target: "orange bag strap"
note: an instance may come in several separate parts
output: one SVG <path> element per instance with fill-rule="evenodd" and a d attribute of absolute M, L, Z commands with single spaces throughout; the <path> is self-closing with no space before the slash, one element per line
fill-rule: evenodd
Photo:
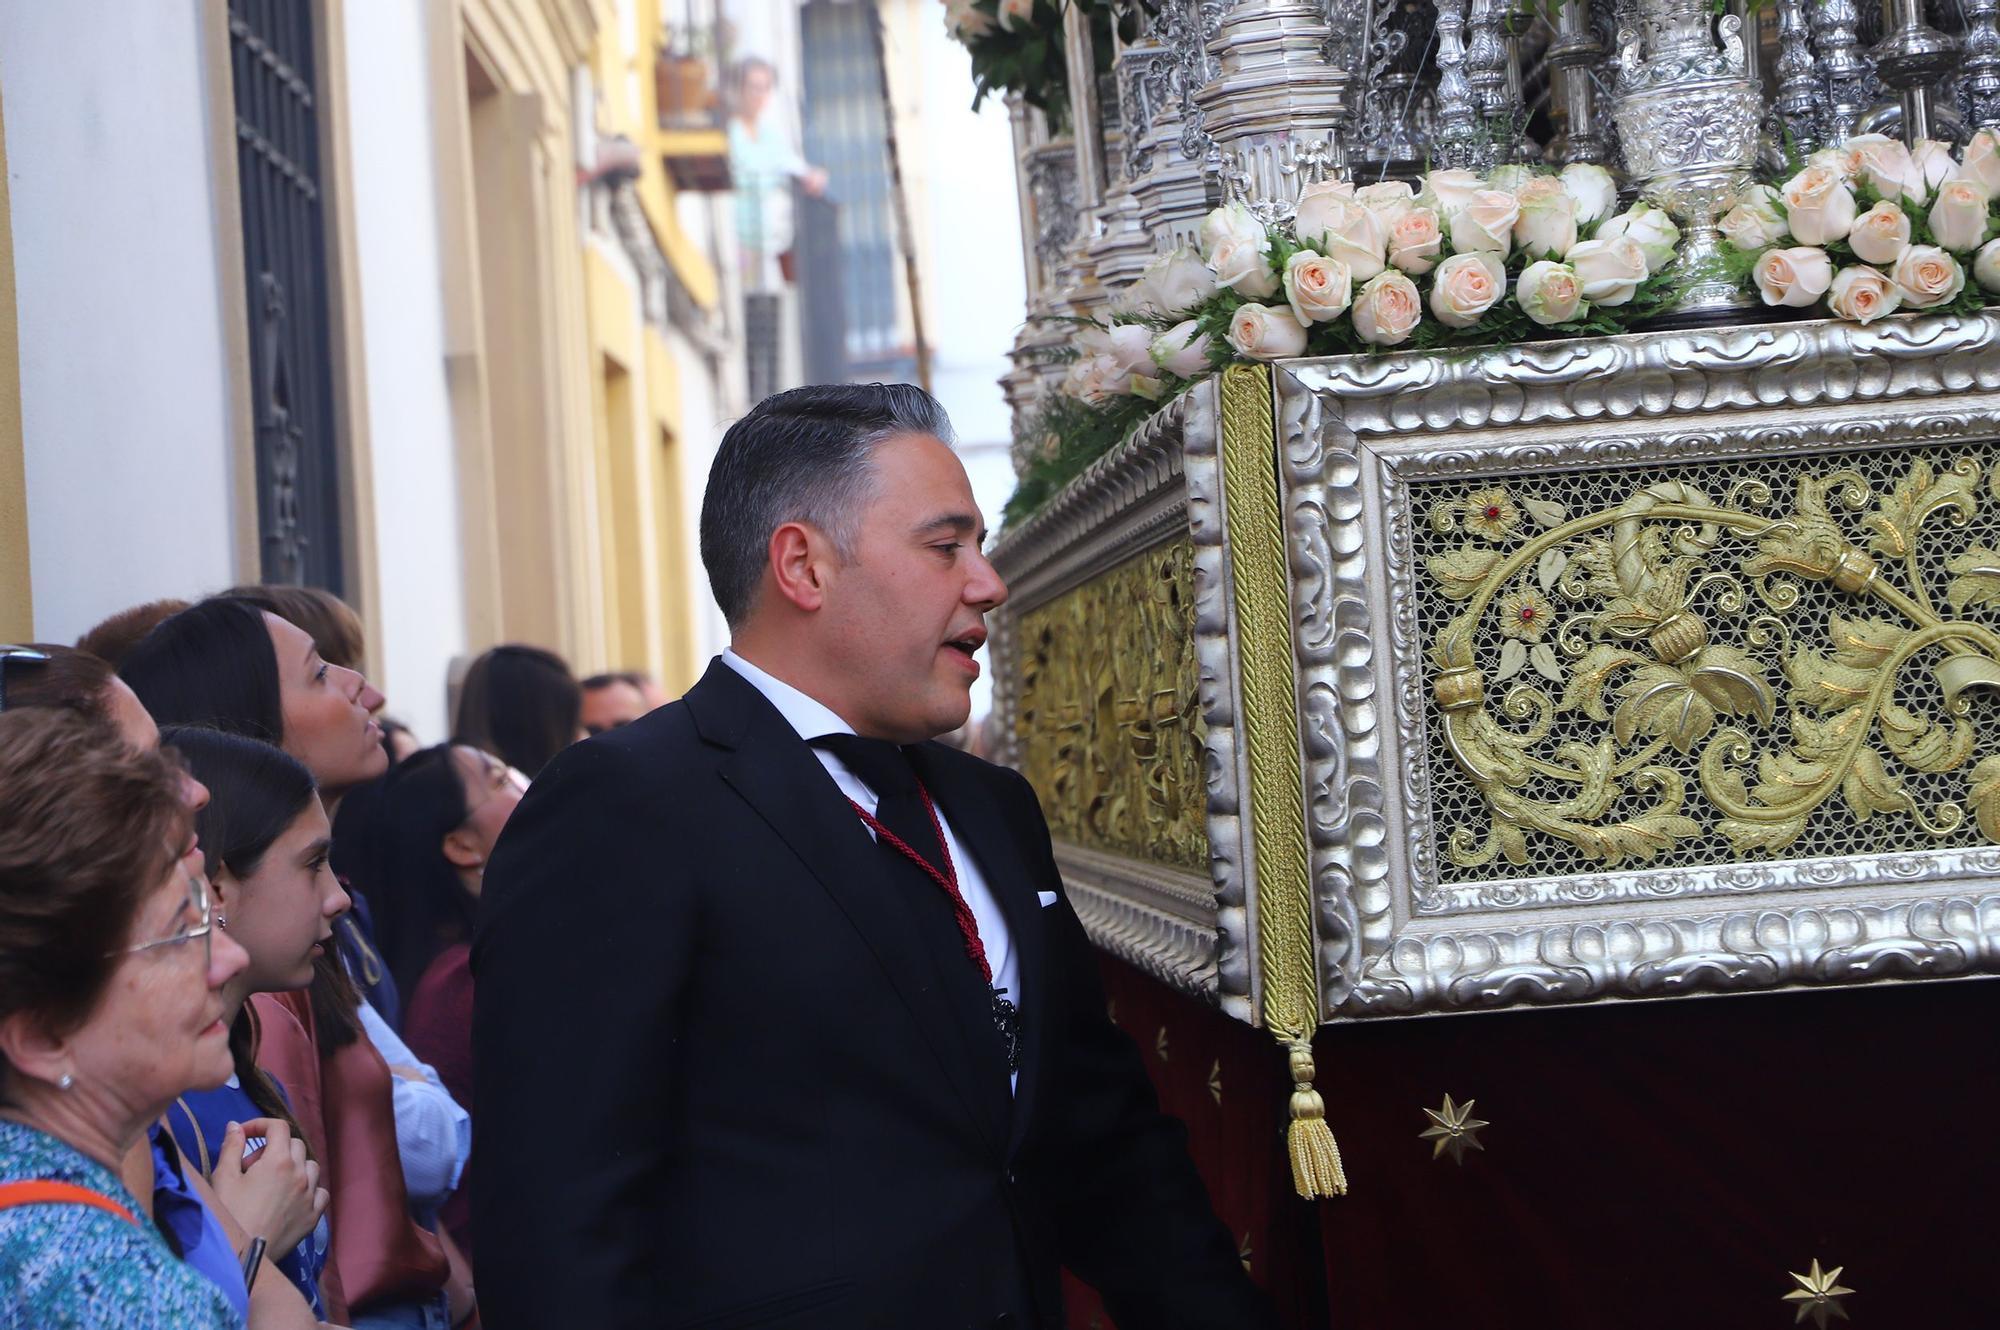
<path fill-rule="evenodd" d="M 0 1184 L 0 1210 L 29 1204 L 79 1204 L 108 1212 L 136 1225 L 140 1221 L 123 1205 L 100 1193 L 77 1185 L 54 1181 L 40 1180 Z"/>

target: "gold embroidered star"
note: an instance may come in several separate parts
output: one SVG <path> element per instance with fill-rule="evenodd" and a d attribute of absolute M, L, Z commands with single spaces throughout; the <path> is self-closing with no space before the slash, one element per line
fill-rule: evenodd
<path fill-rule="evenodd" d="M 1839 1300 L 1855 1291 L 1837 1283 L 1844 1267 L 1837 1266 L 1826 1272 L 1815 1257 L 1807 1274 L 1788 1272 L 1800 1287 L 1781 1296 L 1784 1300 L 1796 1303 L 1795 1324 L 1802 1322 L 1810 1313 L 1816 1326 L 1824 1330 L 1830 1317 L 1841 1320 L 1849 1319 Z"/>
<path fill-rule="evenodd" d="M 1449 1150 L 1455 1163 L 1461 1163 L 1465 1149 L 1483 1150 L 1476 1133 L 1490 1123 L 1471 1117 L 1471 1111 L 1476 1101 L 1469 1099 L 1461 1106 L 1456 1104 L 1448 1093 L 1440 1110 L 1426 1108 L 1422 1111 L 1435 1124 L 1420 1133 L 1420 1138 L 1434 1140 L 1434 1161 Z"/>

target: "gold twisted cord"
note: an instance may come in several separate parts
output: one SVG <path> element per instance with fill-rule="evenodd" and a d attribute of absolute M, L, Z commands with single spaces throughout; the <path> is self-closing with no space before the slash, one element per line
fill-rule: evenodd
<path fill-rule="evenodd" d="M 1296 1189 L 1305 1197 L 1345 1194 L 1344 1171 L 1314 1081 L 1310 1041 L 1319 1021 L 1312 893 L 1298 736 L 1286 540 L 1278 490 L 1275 419 L 1269 367 L 1239 364 L 1224 371 L 1220 383 L 1221 463 L 1237 631 L 1242 727 L 1249 773 L 1252 855 L 1255 874 L 1263 1023 L 1289 1050 L 1294 1085 L 1288 1138 Z"/>

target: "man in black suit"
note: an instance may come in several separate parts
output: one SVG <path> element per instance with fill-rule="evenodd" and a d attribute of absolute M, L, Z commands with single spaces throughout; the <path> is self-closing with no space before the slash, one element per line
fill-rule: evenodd
<path fill-rule="evenodd" d="M 906 1327 L 910 1330 L 1060 1327 L 1059 1265 L 1097 1286 L 1124 1330 L 1259 1330 L 1274 1324 L 1188 1159 L 1182 1127 L 1160 1113 L 1136 1049 L 1109 1021 L 1087 939 L 1065 896 L 1033 790 L 1017 775 L 930 741 L 965 722 L 985 616 L 1007 593 L 982 551 L 983 526 L 939 405 L 917 388 L 875 385 L 804 388 L 767 399 L 727 432 L 713 466 L 701 518 L 701 552 L 733 643 L 682 701 L 567 750 L 542 772 L 506 829 L 487 873 L 476 945 L 477 1279 L 487 1330 L 635 1330 L 639 1327 Z"/>

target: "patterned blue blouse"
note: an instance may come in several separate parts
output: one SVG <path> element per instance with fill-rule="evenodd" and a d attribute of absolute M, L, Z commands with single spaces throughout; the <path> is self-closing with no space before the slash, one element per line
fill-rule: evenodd
<path fill-rule="evenodd" d="M 63 1182 L 99 1192 L 140 1218 L 139 1225 L 88 1205 L 39 1203 L 0 1210 L 0 1330 L 243 1330 L 244 1321 L 220 1288 L 175 1256 L 134 1198 L 110 1170 L 53 1137 L 19 1123 L 0 1118 L 0 1183 L 41 1180 Z"/>

